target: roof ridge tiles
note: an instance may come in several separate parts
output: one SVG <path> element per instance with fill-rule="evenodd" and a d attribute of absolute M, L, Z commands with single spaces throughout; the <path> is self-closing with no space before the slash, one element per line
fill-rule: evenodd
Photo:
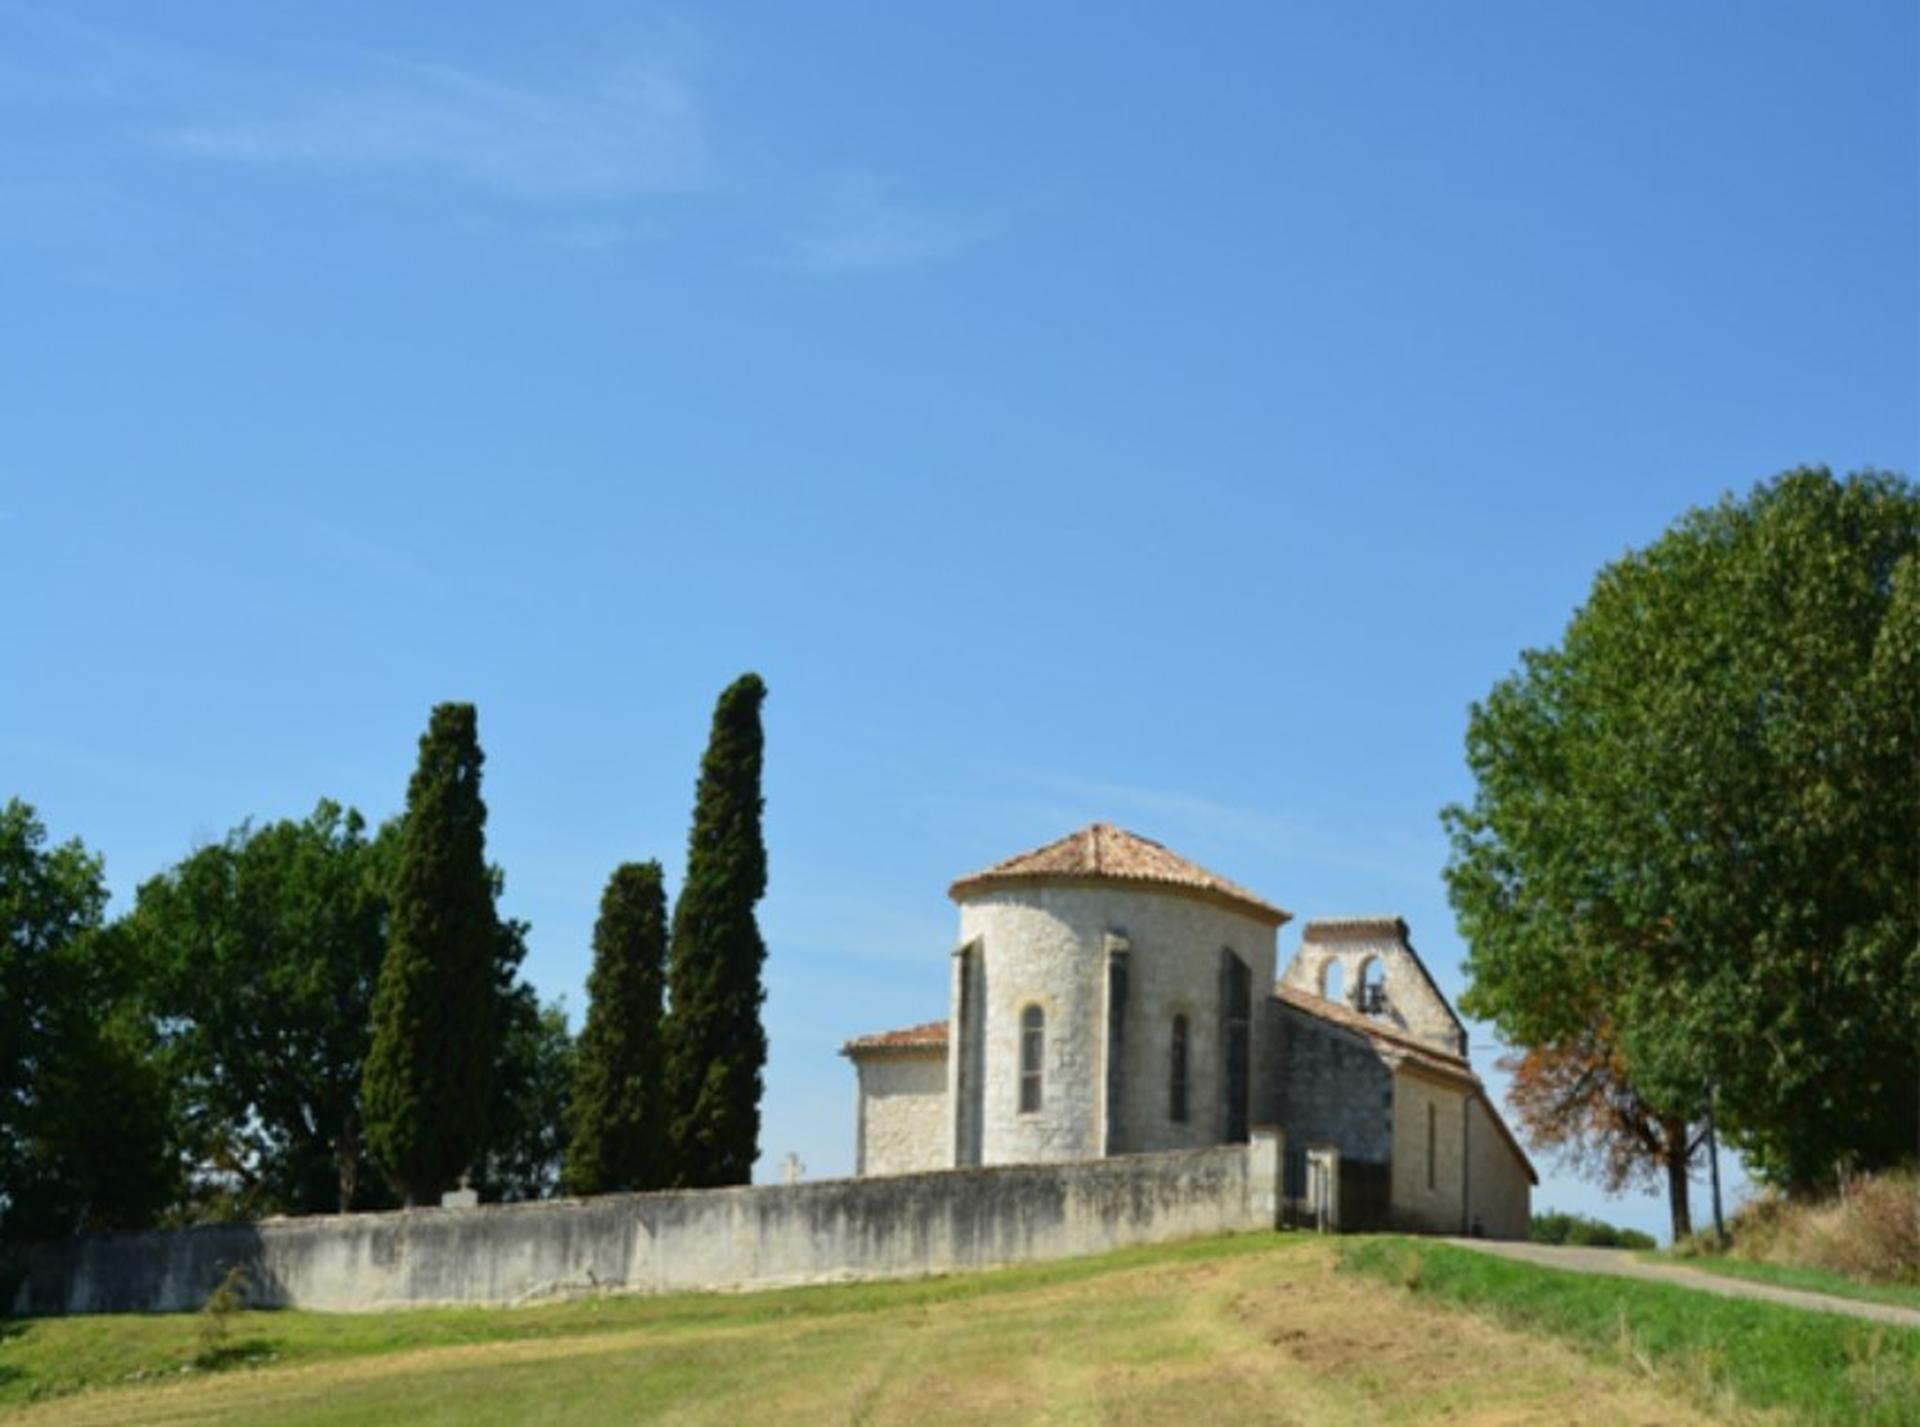
<path fill-rule="evenodd" d="M 1277 926 L 1291 919 L 1291 914 L 1233 882 L 1190 861 L 1160 843 L 1104 821 L 1089 824 L 1061 838 L 1013 856 L 953 882 L 949 894 L 958 901 L 971 894 L 1023 882 L 1074 882 L 1097 881 L 1155 886 L 1227 905 Z"/>
<path fill-rule="evenodd" d="M 850 1056 L 861 1053 L 897 1051 L 945 1050 L 949 1036 L 949 1021 L 942 1019 L 903 1028 L 853 1037 L 843 1044 L 841 1053 Z"/>

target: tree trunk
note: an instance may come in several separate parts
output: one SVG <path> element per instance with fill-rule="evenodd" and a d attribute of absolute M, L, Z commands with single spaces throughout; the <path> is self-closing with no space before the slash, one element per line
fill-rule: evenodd
<path fill-rule="evenodd" d="M 353 1200 L 356 1194 L 361 1162 L 361 1150 L 356 1117 L 350 1114 L 346 1117 L 335 1146 L 338 1170 L 339 1212 L 343 1214 L 351 1212 Z"/>
<path fill-rule="evenodd" d="M 1717 1141 L 1716 1112 L 1717 1098 L 1710 1093 L 1707 1111 L 1706 1138 L 1706 1149 L 1709 1161 L 1713 1220 L 1716 1239 L 1721 1245 L 1725 1245 L 1727 1237 L 1723 1212 Z"/>
<path fill-rule="evenodd" d="M 1684 1120 L 1662 1122 L 1665 1144 L 1664 1153 L 1673 1238 L 1675 1242 L 1692 1234 L 1689 1198 L 1689 1163 L 1687 1126 Z"/>

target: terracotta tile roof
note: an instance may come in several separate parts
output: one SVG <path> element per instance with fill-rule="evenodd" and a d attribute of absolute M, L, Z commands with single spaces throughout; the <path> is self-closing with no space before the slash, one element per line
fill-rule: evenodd
<path fill-rule="evenodd" d="M 1538 1175 L 1525 1152 L 1505 1122 L 1486 1087 L 1464 1058 L 1452 1055 L 1343 1005 L 1294 988 L 1277 985 L 1273 991 L 1274 997 L 1296 1010 L 1367 1037 L 1384 1059 L 1397 1068 L 1404 1065 L 1437 1076 L 1476 1092 L 1498 1132 L 1519 1160 L 1533 1184 L 1539 1184 Z"/>
<path fill-rule="evenodd" d="M 1341 1002 L 1336 1002 L 1294 987 L 1276 986 L 1273 994 L 1288 1005 L 1319 1018 L 1358 1032 L 1401 1052 L 1431 1061 L 1434 1069 L 1459 1076 L 1464 1075 L 1478 1084 L 1466 1059 L 1441 1049 L 1394 1026 L 1368 1016 Z"/>
<path fill-rule="evenodd" d="M 870 1034 L 853 1038 L 846 1042 L 840 1053 L 850 1056 L 872 1053 L 944 1053 L 948 1043 L 949 1026 L 945 1019 L 901 1029 Z"/>
<path fill-rule="evenodd" d="M 1233 907 L 1277 926 L 1291 919 L 1291 914 L 1233 883 L 1181 857 L 1160 844 L 1107 823 L 1094 823 L 1054 842 L 1007 859 L 954 882 L 949 893 L 957 901 L 972 893 L 1024 882 L 1112 882 L 1163 887 Z"/>
<path fill-rule="evenodd" d="M 1307 923 L 1303 930 L 1303 940 L 1318 942 L 1345 940 L 1407 939 L 1409 932 L 1406 922 L 1397 916 L 1369 916 L 1364 917 L 1322 918 Z"/>

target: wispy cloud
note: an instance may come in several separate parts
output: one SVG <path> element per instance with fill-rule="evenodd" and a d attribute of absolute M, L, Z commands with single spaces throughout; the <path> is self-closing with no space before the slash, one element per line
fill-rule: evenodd
<path fill-rule="evenodd" d="M 789 237 L 788 260 L 794 266 L 822 272 L 854 272 L 906 268 L 950 257 L 996 236 L 1000 225 L 991 219 L 914 207 L 897 198 L 894 183 L 876 174 L 847 174 L 832 184 L 813 217 Z"/>
<path fill-rule="evenodd" d="M 376 56 L 330 86 L 308 86 L 293 103 L 246 112 L 232 104 L 228 113 L 162 129 L 155 137 L 163 148 L 180 156 L 258 166 L 299 167 L 370 177 L 423 176 L 531 204 L 611 203 L 705 187 L 712 180 L 713 162 L 699 106 L 690 87 L 671 66 L 636 63 L 589 82 L 548 87 L 505 82 L 452 66 Z"/>

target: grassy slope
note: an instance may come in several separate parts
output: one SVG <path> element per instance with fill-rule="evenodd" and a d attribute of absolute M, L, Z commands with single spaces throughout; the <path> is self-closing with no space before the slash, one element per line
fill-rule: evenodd
<path fill-rule="evenodd" d="M 1634 1365 L 1688 1389 L 1699 1401 L 1716 1402 L 1731 1397 L 1750 1408 L 1783 1410 L 1799 1422 L 1845 1424 L 1911 1424 L 1920 1421 L 1920 1333 L 1760 1302 L 1722 1298 L 1675 1286 L 1552 1270 L 1445 1245 L 1409 1240 L 1375 1239 L 1345 1242 L 1341 1252 L 1343 1266 L 1409 1287 L 1417 1298 L 1473 1306 L 1503 1321 L 1570 1342 L 1603 1358 Z"/>
<path fill-rule="evenodd" d="M 191 1319 L 101 1318 L 36 1321 L 0 1347 L 13 1398 L 81 1381 L 122 1383 L 131 1363 L 176 1370 L 168 1384 L 100 1387 L 17 1409 L 21 1424 L 216 1422 L 462 1424 L 626 1420 L 738 1424 L 763 1421 L 969 1422 L 1053 1419 L 1131 1422 L 1276 1421 L 1326 1423 L 1702 1422 L 1693 1408 L 1635 1372 L 1333 1272 L 1331 1244 L 1304 1236 L 1254 1236 L 1126 1252 L 1092 1260 L 961 1277 L 747 1295 L 603 1300 L 517 1310 L 425 1311 L 365 1316 L 247 1315 L 234 1339 L 272 1344 L 276 1363 L 177 1377 L 195 1342 Z"/>
<path fill-rule="evenodd" d="M 445 1308 L 373 1313 L 243 1312 L 233 1316 L 220 1358 L 228 1367 L 294 1366 L 416 1350 L 476 1344 L 548 1341 L 642 1330 L 660 1336 L 770 1325 L 823 1314 L 875 1312 L 1077 1282 L 1163 1259 L 1167 1254 L 1196 1262 L 1247 1251 L 1254 1240 L 1216 1239 L 1160 1249 L 1129 1250 L 1098 1258 L 1012 1268 L 997 1273 L 744 1294 L 689 1294 L 666 1297 L 609 1296 L 513 1308 Z M 132 1314 L 43 1319 L 20 1325 L 0 1320 L 0 1406 L 89 1389 L 191 1374 L 204 1348 L 198 1316 Z"/>
<path fill-rule="evenodd" d="M 1706 1256 L 1681 1257 L 1667 1252 L 1641 1254 L 1644 1260 L 1787 1288 L 1920 1310 L 1920 1287 L 1869 1283 L 1829 1270 L 1726 1257 Z"/>

